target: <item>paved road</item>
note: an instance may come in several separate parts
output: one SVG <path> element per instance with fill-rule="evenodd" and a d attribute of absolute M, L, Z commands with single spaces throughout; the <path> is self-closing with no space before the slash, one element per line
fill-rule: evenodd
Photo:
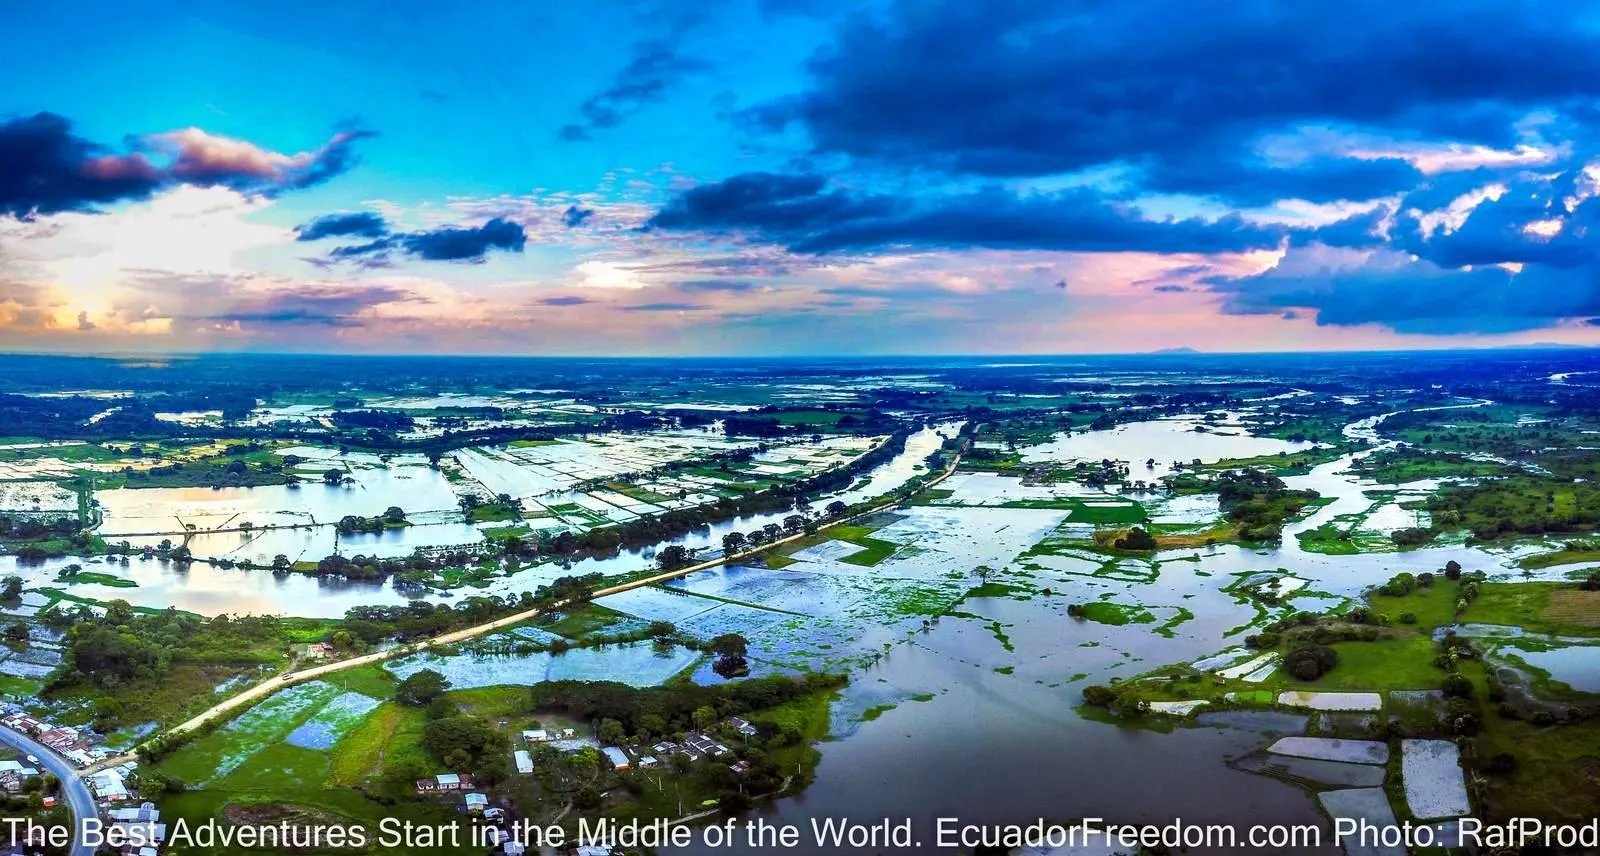
<path fill-rule="evenodd" d="M 92 856 L 96 849 L 82 843 L 80 833 L 84 819 L 97 817 L 98 813 L 92 794 L 72 763 L 62 757 L 46 746 L 12 729 L 0 726 L 0 742 L 11 746 L 24 753 L 36 756 L 43 767 L 61 782 L 61 792 L 73 816 L 74 845 L 70 851 L 71 856 Z"/>
<path fill-rule="evenodd" d="M 407 645 L 276 676 L 215 705 L 187 721 L 167 730 L 162 736 L 192 731 L 224 714 L 250 706 L 287 687 L 333 673 L 412 654 L 417 646 Z M 809 536 L 803 532 L 766 543 L 760 547 L 730 556 L 725 556 L 622 584 L 596 590 L 590 595 L 593 599 L 671 580 Z M 420 643 L 421 647 L 453 644 L 528 621 L 548 611 L 558 611 L 568 606 L 566 601 L 512 614 L 496 620 L 438 636 Z M 843 524 L 898 505 L 901 499 L 886 502 L 857 514 L 823 524 L 819 530 Z M 960 460 L 958 455 L 948 468 L 922 487 L 923 491 L 937 484 L 954 472 Z M 132 753 L 101 761 L 90 770 L 116 765 L 136 757 Z"/>

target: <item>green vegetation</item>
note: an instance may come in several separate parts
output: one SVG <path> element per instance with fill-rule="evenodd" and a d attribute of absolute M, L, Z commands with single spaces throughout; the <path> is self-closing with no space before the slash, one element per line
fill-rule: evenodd
<path fill-rule="evenodd" d="M 1093 601 L 1083 604 L 1073 604 L 1068 606 L 1068 615 L 1100 623 L 1117 626 L 1133 623 L 1142 624 L 1155 622 L 1156 618 L 1147 608 L 1141 606 L 1115 603 L 1107 601 Z"/>
<path fill-rule="evenodd" d="M 1352 471 L 1379 483 L 1400 484 L 1430 479 L 1449 478 L 1480 478 L 1499 477 L 1507 472 L 1504 464 L 1453 452 L 1433 451 L 1411 447 L 1401 447 L 1376 453 L 1358 460 L 1352 467 Z"/>

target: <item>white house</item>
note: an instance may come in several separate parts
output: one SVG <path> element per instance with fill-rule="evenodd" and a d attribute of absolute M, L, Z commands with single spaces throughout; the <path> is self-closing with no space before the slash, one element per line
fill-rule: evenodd
<path fill-rule="evenodd" d="M 518 773 L 526 775 L 532 773 L 534 768 L 533 762 L 528 751 L 524 750 L 518 750 L 514 752 L 514 759 Z"/>

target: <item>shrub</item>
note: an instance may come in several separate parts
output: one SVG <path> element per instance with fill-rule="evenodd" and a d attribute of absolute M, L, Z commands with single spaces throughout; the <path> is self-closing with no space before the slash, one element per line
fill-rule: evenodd
<path fill-rule="evenodd" d="M 1310 645 L 1295 650 L 1285 657 L 1284 664 L 1286 670 L 1298 680 L 1307 681 L 1314 681 L 1337 665 L 1337 654 L 1332 648 L 1325 645 Z"/>
<path fill-rule="evenodd" d="M 1141 527 L 1133 527 L 1115 540 L 1114 547 L 1123 550 L 1149 551 L 1157 549 L 1157 542 L 1153 535 Z"/>
<path fill-rule="evenodd" d="M 1447 697 L 1462 699 L 1470 699 L 1474 694 L 1474 687 L 1470 680 L 1458 674 L 1451 674 L 1445 678 L 1441 686 L 1442 690 Z"/>
<path fill-rule="evenodd" d="M 1399 617 L 1399 621 L 1401 624 L 1412 625 L 1416 624 L 1418 620 L 1414 612 L 1402 612 Z"/>
<path fill-rule="evenodd" d="M 1109 709 L 1120 716 L 1132 718 L 1140 717 L 1149 712 L 1150 706 L 1148 701 L 1131 692 L 1124 692 L 1116 697 L 1110 704 Z"/>
<path fill-rule="evenodd" d="M 1103 685 L 1092 685 L 1084 688 L 1082 694 L 1085 702 L 1091 706 L 1107 708 L 1116 700 L 1117 694 L 1110 688 Z"/>
<path fill-rule="evenodd" d="M 1244 640 L 1244 644 L 1248 647 L 1256 649 L 1268 649 L 1276 647 L 1281 642 L 1281 635 L 1275 632 L 1265 632 L 1248 636 Z"/>
<path fill-rule="evenodd" d="M 1416 546 L 1426 543 L 1432 539 L 1434 534 L 1431 529 L 1416 527 L 1397 530 L 1390 535 L 1391 540 L 1398 546 Z"/>

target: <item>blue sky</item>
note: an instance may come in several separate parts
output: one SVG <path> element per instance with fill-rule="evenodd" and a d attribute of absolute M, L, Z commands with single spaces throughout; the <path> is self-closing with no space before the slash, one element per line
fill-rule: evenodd
<path fill-rule="evenodd" d="M 1208 350 L 1420 348 L 1600 340 L 1600 260 L 1588 230 L 1596 217 L 1600 65 L 1594 3 L 1067 3 L 828 3 L 817 0 L 713 0 L 703 3 L 67 3 L 18 6 L 0 35 L 11 84 L 0 92 L 0 348 L 31 350 L 317 350 L 371 352 L 608 353 L 1109 352 L 1188 346 Z"/>

